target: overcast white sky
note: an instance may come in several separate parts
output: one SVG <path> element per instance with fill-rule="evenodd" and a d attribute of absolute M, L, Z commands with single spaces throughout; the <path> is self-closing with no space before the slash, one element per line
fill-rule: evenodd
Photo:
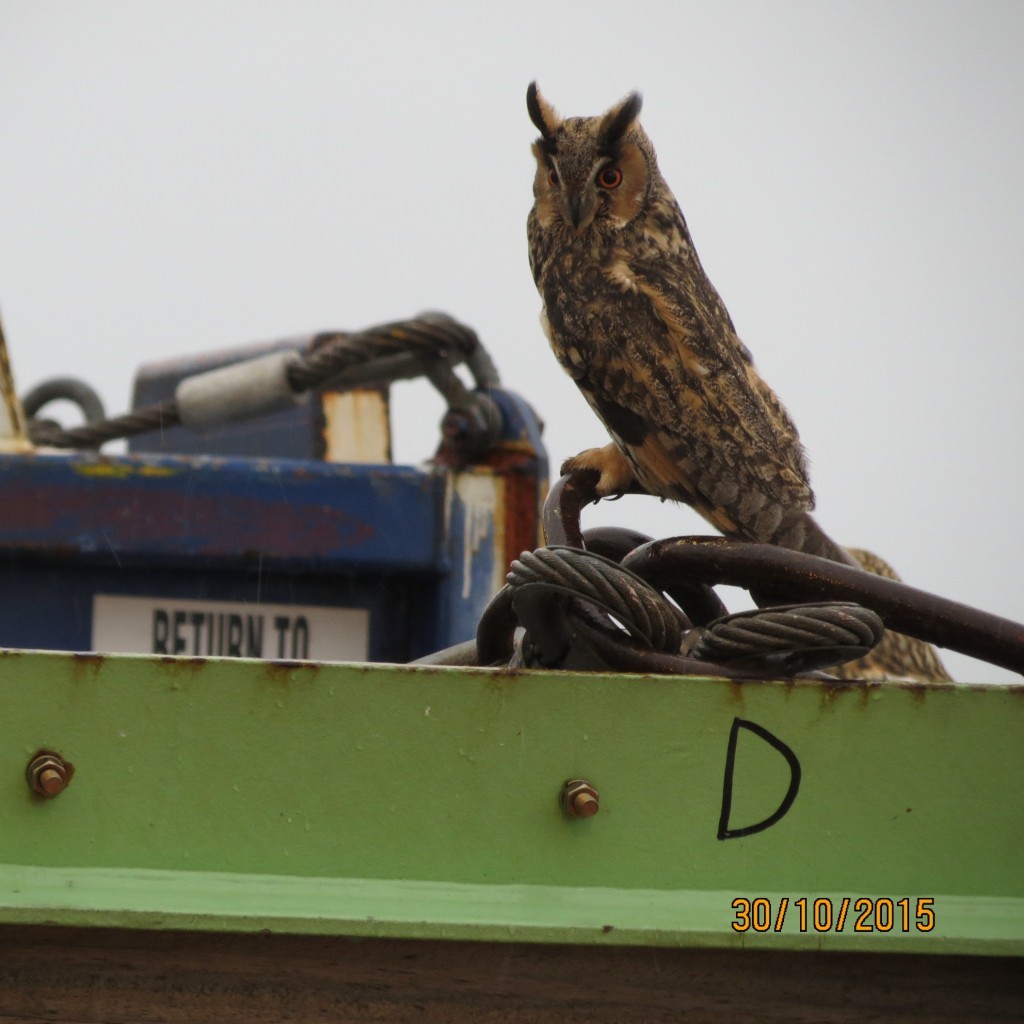
<path fill-rule="evenodd" d="M 563 114 L 597 114 L 634 87 L 645 94 L 644 119 L 704 263 L 763 373 L 793 413 L 811 457 L 820 523 L 838 540 L 879 551 L 914 585 L 1023 621 L 1021 327 L 1024 322 L 1024 3 L 639 2 L 394 3 L 90 0 L 0 0 L 0 303 L 20 391 L 56 373 L 78 375 L 98 386 L 111 413 L 126 409 L 134 367 L 152 359 L 328 328 L 355 328 L 436 307 L 475 326 L 510 387 L 527 397 L 544 417 L 552 463 L 604 439 L 600 426 L 550 353 L 540 329 L 524 234 L 533 172 L 524 93 L 533 77 Z M 659 536 L 710 532 L 689 510 L 639 498 L 603 505 L 586 522 L 625 523 Z M 425 383 L 398 389 L 398 455 L 414 463 L 430 455 L 440 406 Z M 1019 680 L 1019 676 L 949 654 L 953 674 L 974 681 Z"/>

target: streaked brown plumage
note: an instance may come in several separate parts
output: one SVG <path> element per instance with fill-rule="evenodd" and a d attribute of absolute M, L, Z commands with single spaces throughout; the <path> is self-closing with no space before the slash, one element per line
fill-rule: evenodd
<path fill-rule="evenodd" d="M 757 373 L 725 307 L 700 264 L 680 208 L 658 169 L 653 146 L 637 120 L 641 99 L 635 93 L 600 117 L 560 119 L 532 84 L 528 97 L 530 113 L 542 136 L 536 142 L 535 204 L 528 221 L 531 269 L 544 303 L 545 328 L 555 354 L 610 432 L 615 445 L 589 450 L 570 461 L 570 468 L 587 466 L 601 471 L 601 493 L 622 491 L 636 478 L 649 493 L 689 503 L 726 535 L 773 543 L 846 561 L 845 553 L 824 535 L 808 514 L 814 503 L 804 455 L 795 427 L 779 400 Z"/>
<path fill-rule="evenodd" d="M 923 682 L 949 681 L 951 678 L 932 646 L 916 639 L 887 629 L 880 643 L 864 658 L 843 665 L 831 670 L 834 674 L 847 679 L 904 679 Z M 901 578 L 885 560 L 869 551 L 847 547 L 848 552 L 862 568 L 877 575 L 900 582 Z"/>
<path fill-rule="evenodd" d="M 783 546 L 854 565 L 851 556 L 823 532 L 809 513 L 815 505 L 805 458 L 795 426 L 782 404 L 758 373 L 722 301 L 701 266 L 681 210 L 659 170 L 653 146 L 637 120 L 642 100 L 635 92 L 601 116 L 561 119 L 532 83 L 527 94 L 528 113 L 541 134 L 533 146 L 537 167 L 528 230 L 531 269 L 543 302 L 542 321 L 554 353 L 606 427 L 614 443 L 583 452 L 566 462 L 562 471 L 587 467 L 600 472 L 599 494 L 623 493 L 635 482 L 651 494 L 688 503 L 727 536 Z"/>

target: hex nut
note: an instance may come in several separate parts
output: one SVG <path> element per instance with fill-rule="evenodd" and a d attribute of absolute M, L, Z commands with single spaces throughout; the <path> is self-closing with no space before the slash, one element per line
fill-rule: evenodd
<path fill-rule="evenodd" d="M 55 798 L 66 789 L 70 783 L 75 767 L 53 751 L 40 750 L 31 759 L 26 769 L 26 779 L 33 792 L 44 798 Z"/>
<path fill-rule="evenodd" d="M 600 806 L 600 798 L 598 792 L 591 783 L 583 779 L 571 779 L 566 781 L 563 787 L 560 800 L 562 808 L 569 816 L 577 818 L 588 818 L 598 813 Z"/>

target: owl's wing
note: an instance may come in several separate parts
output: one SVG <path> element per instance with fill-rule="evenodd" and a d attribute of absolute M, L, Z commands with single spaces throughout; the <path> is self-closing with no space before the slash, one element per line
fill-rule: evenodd
<path fill-rule="evenodd" d="M 709 516 L 716 510 L 728 518 L 753 519 L 770 505 L 780 512 L 814 506 L 804 456 L 795 427 L 776 396 L 758 375 L 714 289 L 701 294 L 686 293 L 674 285 L 663 262 L 649 268 L 617 264 L 622 291 L 599 300 L 588 325 L 589 343 L 580 339 L 588 357 L 586 371 L 575 376 L 586 397 L 635 466 L 639 478 L 650 491 L 696 504 Z"/>

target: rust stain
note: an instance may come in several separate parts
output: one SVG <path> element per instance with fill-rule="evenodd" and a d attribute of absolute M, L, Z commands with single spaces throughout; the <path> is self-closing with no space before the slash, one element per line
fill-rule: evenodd
<path fill-rule="evenodd" d="M 917 703 L 924 703 L 929 696 L 939 692 L 953 692 L 958 688 L 956 683 L 925 682 L 913 680 L 865 679 L 828 679 L 814 681 L 821 691 L 823 700 L 832 701 L 842 694 L 853 691 L 861 694 L 862 702 L 866 705 L 874 694 L 887 690 L 900 690 L 909 693 Z"/>
<path fill-rule="evenodd" d="M 478 675 L 487 680 L 493 685 L 500 685 L 500 680 L 512 680 L 535 674 L 542 674 L 548 670 L 536 670 L 518 666 L 505 665 L 484 671 L 479 668 L 475 669 L 471 668 L 467 670 L 473 674 Z"/>
<path fill-rule="evenodd" d="M 7 540 L 29 545 L 43 533 L 64 534 L 72 522 L 77 535 L 102 529 L 109 545 L 119 550 L 149 549 L 173 542 L 179 549 L 184 540 L 196 555 L 223 553 L 224 549 L 273 551 L 278 559 L 303 556 L 362 545 L 376 533 L 374 526 L 342 511 L 321 505 L 272 504 L 267 501 L 233 495 L 202 495 L 168 491 L 156 498 L 151 490 L 127 486 L 111 491 L 75 490 L 47 485 L 26 489 L 0 510 L 0 525 Z"/>
<path fill-rule="evenodd" d="M 505 476 L 505 524 L 503 553 L 504 565 L 508 565 L 524 551 L 531 551 L 542 543 L 540 532 L 541 512 L 541 498 L 538 491 L 536 477 L 527 474 L 514 472 Z"/>
<path fill-rule="evenodd" d="M 536 449 L 530 442 L 517 439 L 506 439 L 500 441 L 480 458 L 475 459 L 468 465 L 455 451 L 450 443 L 443 441 L 431 460 L 434 464 L 457 469 L 476 468 L 486 468 L 503 475 L 513 472 L 524 472 L 533 479 L 536 479 L 537 453 Z"/>
<path fill-rule="evenodd" d="M 852 680 L 831 678 L 814 681 L 819 691 L 822 706 L 830 705 L 840 697 L 848 693 L 860 693 L 862 697 L 862 702 L 867 703 L 867 683 L 863 680 Z"/>
<path fill-rule="evenodd" d="M 161 655 L 158 659 L 159 663 L 173 676 L 177 676 L 187 672 L 190 675 L 195 675 L 206 667 L 209 659 L 199 656 L 187 656 Z"/>
<path fill-rule="evenodd" d="M 914 680 L 888 680 L 878 685 L 889 686 L 908 691 L 918 700 L 923 701 L 931 694 L 942 692 L 952 693 L 958 688 L 955 682 L 926 682 Z"/>
<path fill-rule="evenodd" d="M 901 682 L 897 684 L 901 689 L 909 691 L 914 699 L 916 703 L 923 703 L 926 699 L 930 688 L 930 684 L 919 682 Z"/>
<path fill-rule="evenodd" d="M 90 678 L 94 679 L 105 665 L 107 659 L 104 654 L 88 652 L 71 652 L 72 675 L 76 682 L 83 682 Z"/>
<path fill-rule="evenodd" d="M 467 670 L 477 677 L 482 678 L 489 690 L 498 695 L 504 694 L 512 685 L 532 671 L 521 667 L 514 668 L 506 666 L 494 669 L 490 669 L 484 673 L 479 671 Z"/>
<path fill-rule="evenodd" d="M 866 684 L 866 680 L 858 679 L 827 678 L 817 681 L 818 685 L 830 692 L 836 694 L 863 688 Z"/>
<path fill-rule="evenodd" d="M 345 663 L 346 672 L 357 672 L 360 674 L 371 674 L 376 672 L 382 667 L 382 663 L 375 663 L 354 662 L 350 663 Z M 312 662 L 317 668 L 323 667 L 324 663 L 320 662 Z M 308 663 L 298 663 L 302 665 Z"/>
<path fill-rule="evenodd" d="M 511 441 L 502 441 L 478 463 L 499 472 L 505 473 L 519 471 L 525 471 L 527 475 L 535 476 L 537 460 L 537 452 L 529 442 Z"/>
<path fill-rule="evenodd" d="M 730 698 L 734 703 L 743 704 L 745 701 L 744 687 L 747 682 L 762 682 L 758 680 L 744 680 L 729 678 L 728 683 Z"/>
<path fill-rule="evenodd" d="M 287 687 L 293 682 L 293 675 L 300 672 L 307 673 L 312 678 L 316 678 L 324 663 L 313 661 L 287 660 L 268 660 L 263 663 L 266 677 L 270 681 L 275 684 Z"/>

